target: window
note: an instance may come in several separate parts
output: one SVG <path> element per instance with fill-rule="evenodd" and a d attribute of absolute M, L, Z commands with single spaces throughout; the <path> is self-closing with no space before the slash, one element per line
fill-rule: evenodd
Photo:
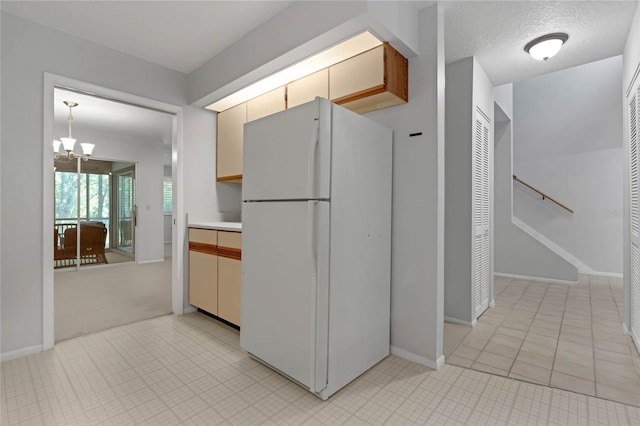
<path fill-rule="evenodd" d="M 165 213 L 171 213 L 173 209 L 172 188 L 172 177 L 165 177 L 163 183 L 163 208 Z"/>
<path fill-rule="evenodd" d="M 55 170 L 54 203 L 54 219 L 56 228 L 62 233 L 68 226 L 76 224 L 78 220 L 87 221 L 98 221 L 104 223 L 110 233 L 110 176 L 105 173 L 98 173 L 82 172 L 78 176 L 77 172 Z M 80 202 L 78 203 L 78 182 L 80 186 Z M 109 239 L 107 239 L 107 247 L 109 247 Z M 80 209 L 78 213 L 78 204 Z"/>

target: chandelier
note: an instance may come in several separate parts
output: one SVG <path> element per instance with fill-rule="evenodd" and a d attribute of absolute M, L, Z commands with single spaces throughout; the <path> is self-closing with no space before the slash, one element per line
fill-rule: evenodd
<path fill-rule="evenodd" d="M 59 159 L 69 161 L 77 158 L 81 158 L 86 162 L 92 154 L 95 145 L 90 143 L 80 143 L 83 154 L 79 155 L 74 152 L 74 148 L 76 141 L 72 136 L 72 125 L 73 119 L 72 112 L 72 108 L 78 106 L 78 103 L 71 101 L 64 101 L 64 103 L 69 109 L 69 114 L 67 119 L 68 123 L 68 137 L 63 137 L 58 140 L 53 140 L 54 159 Z M 61 145 L 63 147 L 64 153 L 59 153 Z"/>

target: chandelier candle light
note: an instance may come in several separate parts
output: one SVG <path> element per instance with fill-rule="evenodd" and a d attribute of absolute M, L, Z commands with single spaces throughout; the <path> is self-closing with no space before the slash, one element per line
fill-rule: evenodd
<path fill-rule="evenodd" d="M 64 137 L 53 141 L 54 159 L 61 159 L 72 160 L 75 158 L 81 158 L 86 162 L 92 154 L 95 145 L 90 143 L 80 143 L 84 155 L 78 155 L 74 152 L 74 148 L 76 140 L 72 136 L 72 125 L 73 119 L 72 112 L 72 108 L 78 106 L 78 103 L 71 101 L 65 101 L 63 103 L 69 107 L 69 115 L 67 119 L 68 123 L 68 137 Z M 65 153 L 61 154 L 58 152 L 62 144 Z"/>

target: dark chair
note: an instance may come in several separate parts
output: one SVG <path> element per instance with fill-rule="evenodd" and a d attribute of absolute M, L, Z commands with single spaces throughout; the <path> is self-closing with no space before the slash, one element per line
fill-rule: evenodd
<path fill-rule="evenodd" d="M 107 230 L 103 223 L 99 222 L 89 222 L 81 224 L 80 230 L 80 254 L 81 264 L 93 264 L 108 263 L 105 253 Z M 77 248 L 77 228 L 73 227 L 65 230 L 64 235 L 64 246 L 57 246 L 54 250 L 54 258 L 56 267 L 74 266 L 76 262 Z"/>

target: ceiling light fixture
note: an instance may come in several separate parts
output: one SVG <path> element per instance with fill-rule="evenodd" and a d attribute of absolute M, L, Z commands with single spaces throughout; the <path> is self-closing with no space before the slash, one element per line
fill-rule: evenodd
<path fill-rule="evenodd" d="M 565 33 L 553 33 L 545 35 L 536 38 L 525 45 L 524 50 L 537 60 L 546 60 L 554 56 L 568 39 L 568 35 Z"/>
<path fill-rule="evenodd" d="M 81 158 L 86 162 L 92 154 L 95 145 L 90 143 L 81 143 L 83 155 L 79 155 L 74 152 L 74 149 L 76 140 L 72 136 L 72 125 L 73 119 L 72 112 L 72 108 L 78 106 L 78 103 L 71 101 L 63 101 L 65 105 L 69 108 L 69 115 L 67 119 L 68 123 L 68 137 L 64 137 L 53 141 L 54 159 L 60 159 L 69 161 L 77 158 Z M 59 153 L 60 147 L 62 144 L 65 153 Z"/>

